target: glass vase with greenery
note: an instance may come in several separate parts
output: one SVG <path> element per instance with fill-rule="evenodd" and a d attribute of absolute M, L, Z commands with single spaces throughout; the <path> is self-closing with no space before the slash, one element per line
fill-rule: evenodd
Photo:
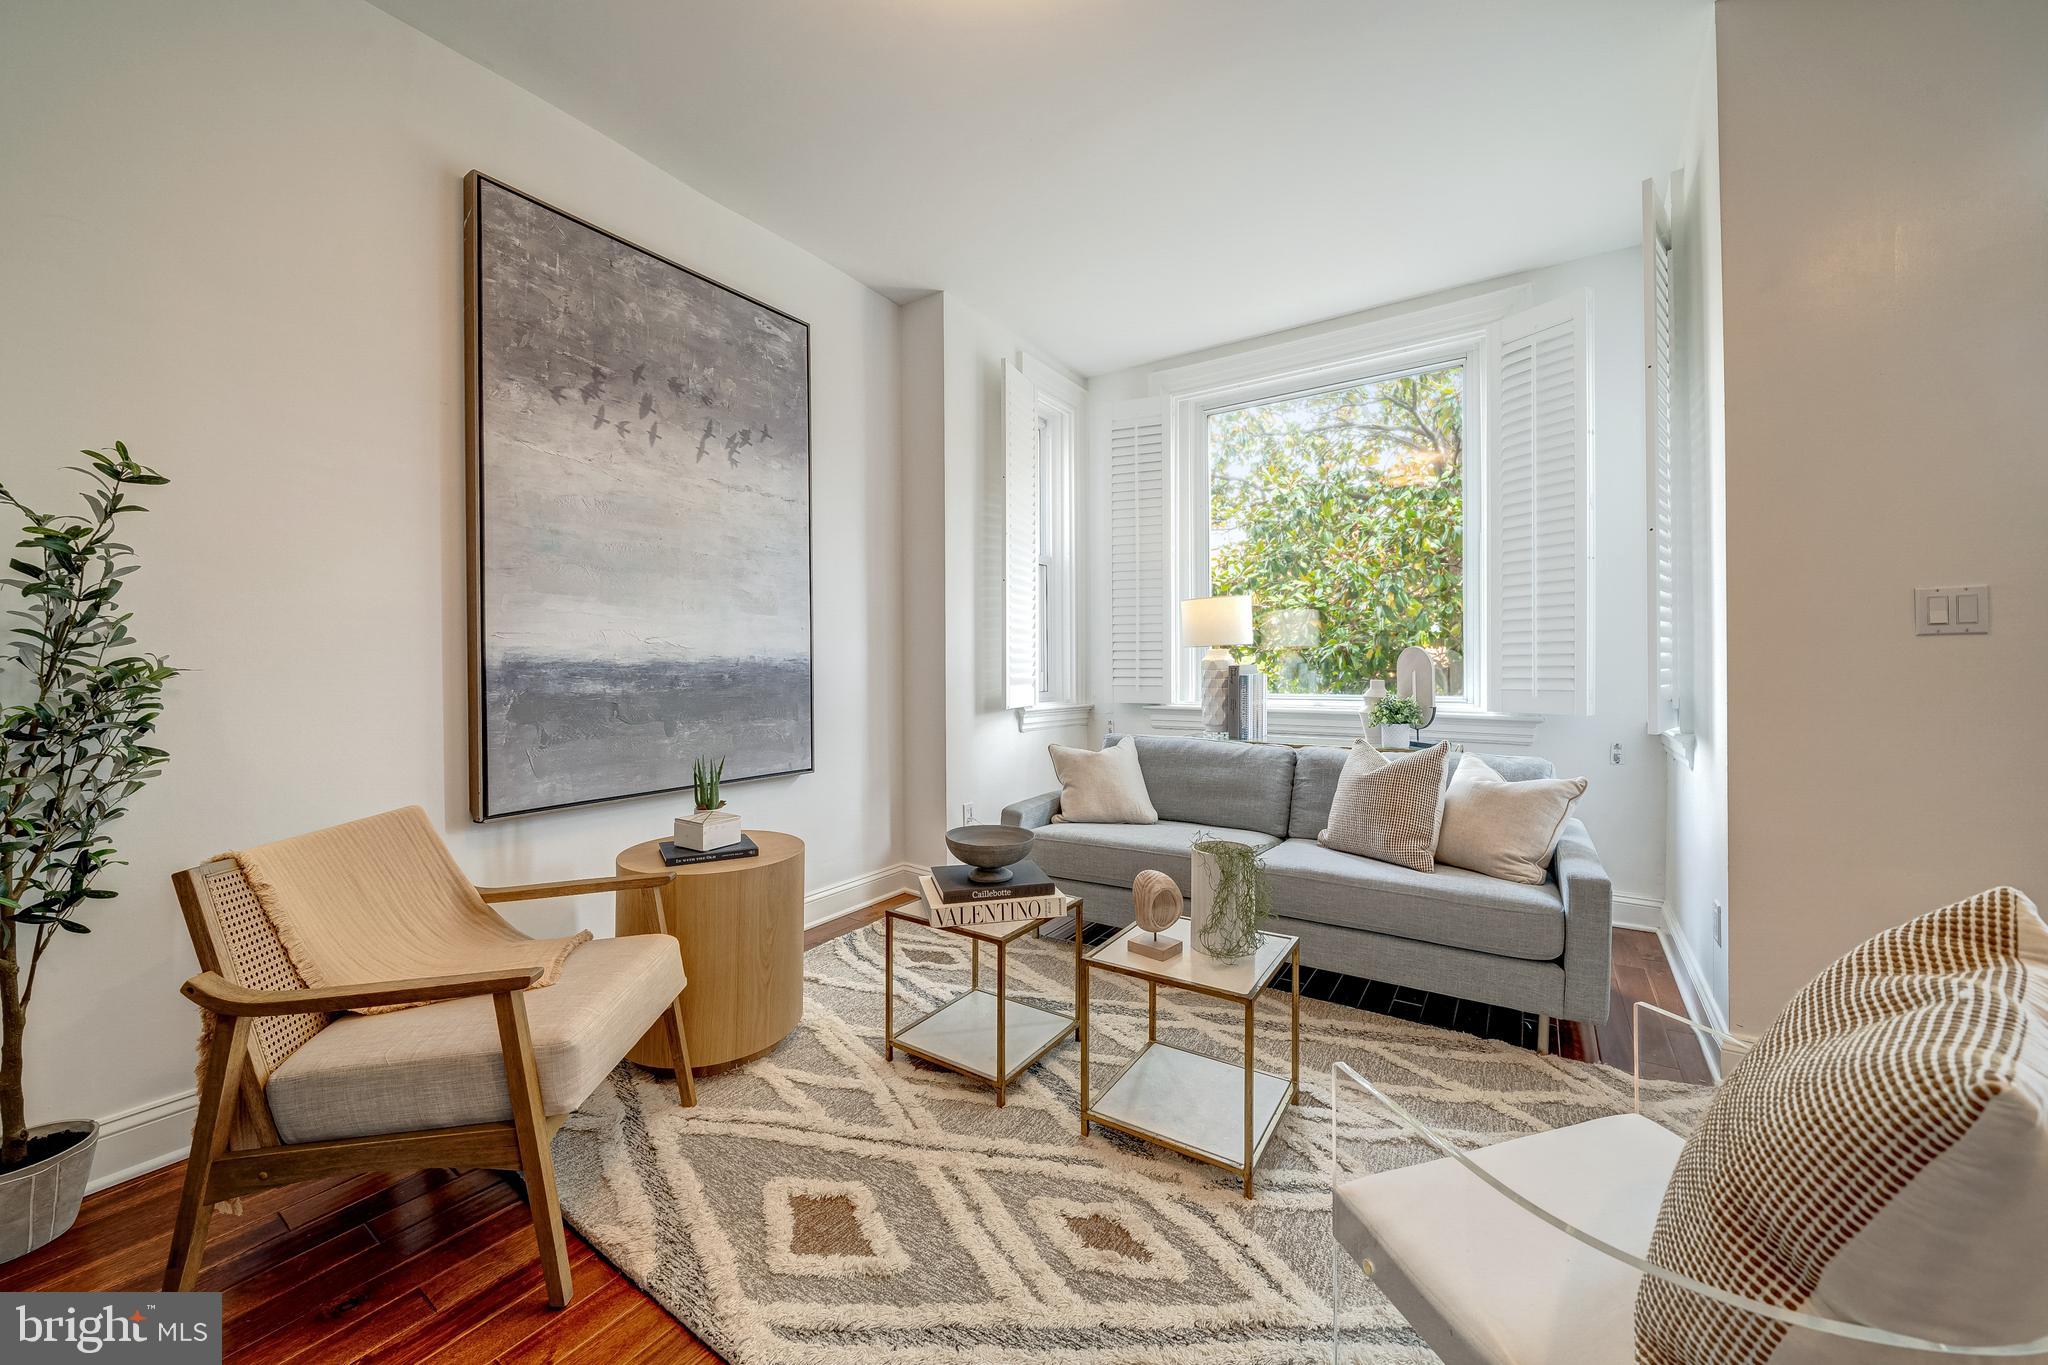
<path fill-rule="evenodd" d="M 1191 843 L 1192 852 L 1213 859 L 1217 873 L 1209 915 L 1200 925 L 1196 944 L 1205 955 L 1228 960 L 1243 958 L 1256 950 L 1259 928 L 1272 914 L 1270 888 L 1259 856 L 1248 844 L 1202 835 Z"/>
<path fill-rule="evenodd" d="M 108 832 L 130 800 L 163 766 L 168 754 L 149 743 L 161 712 L 163 685 L 177 672 L 159 656 L 135 652 L 119 593 L 136 566 L 133 548 L 116 537 L 121 518 L 146 510 L 128 498 L 130 488 L 168 482 L 116 442 L 112 453 L 83 451 L 90 467 L 71 466 L 92 484 L 83 495 L 88 515 L 39 513 L 1 484 L 0 500 L 25 519 L 4 586 L 20 601 L 12 608 L 11 666 L 0 669 L 0 901 L 0 1172 L 55 1154 L 30 1149 L 23 1081 L 25 1022 L 45 952 L 64 936 L 90 932 L 79 915 L 90 903 L 112 899 L 117 893 L 96 884 L 106 868 L 121 863 Z"/>

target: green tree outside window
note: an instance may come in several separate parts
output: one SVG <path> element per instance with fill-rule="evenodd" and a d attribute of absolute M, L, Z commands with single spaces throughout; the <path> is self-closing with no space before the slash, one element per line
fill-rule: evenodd
<path fill-rule="evenodd" d="M 1208 428 L 1211 469 L 1211 593 L 1251 595 L 1257 604 L 1256 642 L 1249 652 L 1277 695 L 1357 695 L 1375 678 L 1393 680 L 1398 655 L 1409 644 L 1427 647 L 1437 657 L 1439 694 L 1463 693 L 1463 366 L 1448 366 L 1211 414 Z"/>

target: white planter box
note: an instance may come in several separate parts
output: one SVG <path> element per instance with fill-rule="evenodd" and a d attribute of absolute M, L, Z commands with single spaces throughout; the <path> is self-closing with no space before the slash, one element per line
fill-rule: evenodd
<path fill-rule="evenodd" d="M 1391 749 L 1396 748 L 1408 748 L 1416 737 L 1414 727 L 1405 725 L 1382 725 L 1380 729 L 1378 747 Z"/>
<path fill-rule="evenodd" d="M 687 816 L 675 818 L 674 827 L 674 842 L 680 847 L 697 851 L 708 851 L 737 843 L 743 834 L 740 816 L 728 809 L 722 808 L 714 811 L 696 811 Z"/>

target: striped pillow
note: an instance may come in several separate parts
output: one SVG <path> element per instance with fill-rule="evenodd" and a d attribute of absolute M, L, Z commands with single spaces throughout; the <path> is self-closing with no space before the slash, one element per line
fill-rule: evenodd
<path fill-rule="evenodd" d="M 1327 826 L 1318 836 L 1318 842 L 1329 848 L 1426 872 L 1434 871 L 1450 748 L 1442 742 L 1427 750 L 1389 760 L 1363 740 L 1356 742 L 1339 776 Z"/>
<path fill-rule="evenodd" d="M 1800 991 L 1720 1089 L 1681 1155 L 1661 1207 L 1648 1258 L 1661 1266 L 1779 1306 L 1950 1343 L 1980 1345 L 2027 1341 L 2048 1333 L 2048 1295 L 2040 1292 L 2041 1254 L 2048 1225 L 2048 928 L 2024 894 L 2000 887 L 1882 933 L 1838 961 Z M 1637 1360 L 1644 1365 L 1851 1362 L 1893 1358 L 1878 1347 L 1774 1324 L 1646 1277 L 1636 1302 Z"/>

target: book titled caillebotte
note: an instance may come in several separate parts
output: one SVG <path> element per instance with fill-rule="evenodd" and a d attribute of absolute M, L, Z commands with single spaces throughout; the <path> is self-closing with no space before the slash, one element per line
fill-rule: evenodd
<path fill-rule="evenodd" d="M 948 903 L 942 901 L 937 885 L 927 873 L 918 878 L 927 909 L 927 922 L 936 928 L 962 928 L 988 926 L 1056 917 L 1067 913 L 1067 900 L 1055 890 L 1049 895 Z"/>
<path fill-rule="evenodd" d="M 1012 876 L 1007 882 L 993 884 L 974 882 L 971 875 L 976 869 L 958 864 L 930 867 L 931 878 L 942 901 L 949 904 L 1049 896 L 1056 890 L 1051 879 L 1033 862 L 1027 859 L 1011 865 Z"/>
<path fill-rule="evenodd" d="M 661 841 L 659 848 L 664 864 L 670 867 L 758 856 L 759 847 L 750 836 L 742 834 L 737 842 L 708 850 L 698 850 L 681 847 L 671 840 Z"/>

